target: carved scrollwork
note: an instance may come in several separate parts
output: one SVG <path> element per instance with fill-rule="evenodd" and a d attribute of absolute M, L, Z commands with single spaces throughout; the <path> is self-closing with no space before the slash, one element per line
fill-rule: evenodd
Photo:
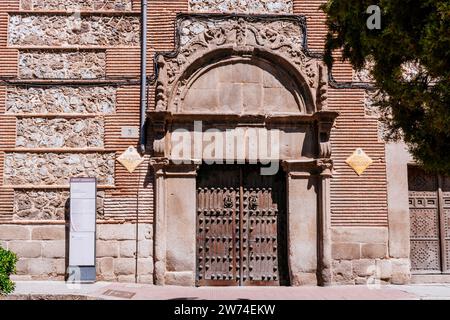
<path fill-rule="evenodd" d="M 186 83 L 183 78 L 184 73 L 191 64 L 198 59 L 202 59 L 207 54 L 221 48 L 227 48 L 232 50 L 233 54 L 245 56 L 252 55 L 256 48 L 282 57 L 291 64 L 302 76 L 312 92 L 312 99 L 317 101 L 317 106 L 324 110 L 325 106 L 328 76 L 327 78 L 327 70 L 319 58 L 309 56 L 303 46 L 305 36 L 302 21 L 291 17 L 276 17 L 226 16 L 217 17 L 193 15 L 179 16 L 177 23 L 177 32 L 181 40 L 177 51 L 159 56 L 158 65 L 160 69 L 156 89 L 156 101 L 157 109 L 161 110 L 169 104 L 175 107 L 179 101 L 178 95 Z"/>

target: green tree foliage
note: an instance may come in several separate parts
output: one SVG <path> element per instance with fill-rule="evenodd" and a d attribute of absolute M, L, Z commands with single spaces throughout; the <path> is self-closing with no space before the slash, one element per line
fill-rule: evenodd
<path fill-rule="evenodd" d="M 333 60 L 330 54 L 337 49 L 342 49 L 344 59 L 349 61 L 357 71 L 365 66 L 366 61 L 372 61 L 371 75 L 379 92 L 376 102 L 380 109 L 383 121 L 387 122 L 388 137 L 397 139 L 401 136 L 409 146 L 414 158 L 427 169 L 450 174 L 450 0 L 330 0 L 322 8 L 327 14 L 328 31 L 325 54 L 325 60 L 331 67 Z M 366 23 L 371 14 L 365 11 L 371 5 L 378 5 L 381 10 L 381 28 L 372 30 L 367 27 Z M 417 71 L 405 78 L 404 67 L 408 64 L 418 65 Z"/>
<path fill-rule="evenodd" d="M 4 249 L 0 246 L 0 295 L 4 295 L 13 292 L 15 285 L 10 279 L 10 275 L 16 273 L 16 268 L 17 256 L 12 252 Z"/>

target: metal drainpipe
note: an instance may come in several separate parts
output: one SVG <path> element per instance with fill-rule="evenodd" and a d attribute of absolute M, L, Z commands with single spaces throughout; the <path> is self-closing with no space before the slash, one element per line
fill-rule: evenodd
<path fill-rule="evenodd" d="M 145 155 L 146 149 L 146 132 L 145 128 L 147 100 L 147 77 L 146 73 L 147 65 L 147 0 L 141 0 L 141 34 L 140 79 L 140 135 L 139 144 L 141 153 Z M 139 188 L 137 194 L 136 226 L 136 236 L 135 271 L 135 282 L 138 283 L 138 264 L 139 232 Z M 138 180 L 140 185 L 140 179 L 141 173 L 139 169 L 138 174 Z"/>
<path fill-rule="evenodd" d="M 140 150 L 143 155 L 146 150 L 146 137 L 145 126 L 146 118 L 147 96 L 147 78 L 146 74 L 147 64 L 147 0 L 141 0 L 141 46 L 140 77 L 141 77 L 140 92 Z"/>

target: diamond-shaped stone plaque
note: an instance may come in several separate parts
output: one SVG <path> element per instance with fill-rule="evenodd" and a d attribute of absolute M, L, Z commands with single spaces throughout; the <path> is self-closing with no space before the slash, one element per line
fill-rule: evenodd
<path fill-rule="evenodd" d="M 347 158 L 345 162 L 360 176 L 373 162 L 373 161 L 361 148 L 357 148 L 353 153 L 352 155 Z"/>
<path fill-rule="evenodd" d="M 122 153 L 117 159 L 117 161 L 123 165 L 130 173 L 134 172 L 137 167 L 144 161 L 144 159 L 139 153 L 134 146 L 129 146 L 127 150 Z"/>

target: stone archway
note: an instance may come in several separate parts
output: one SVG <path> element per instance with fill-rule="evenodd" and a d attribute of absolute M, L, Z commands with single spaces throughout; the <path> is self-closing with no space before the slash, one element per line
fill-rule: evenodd
<path fill-rule="evenodd" d="M 331 173 L 329 134 L 337 114 L 326 109 L 327 71 L 320 59 L 308 56 L 302 45 L 304 35 L 298 19 L 291 17 L 270 18 L 266 17 L 226 16 L 212 18 L 205 16 L 179 16 L 178 29 L 186 29 L 186 25 L 202 26 L 204 31 L 182 40 L 176 52 L 158 56 L 159 72 L 156 93 L 156 108 L 148 112 L 153 138 L 153 153 L 151 162 L 155 170 L 155 284 L 194 285 L 196 265 L 196 174 L 200 163 L 263 163 L 271 165 L 281 162 L 286 174 L 288 231 L 287 242 L 289 276 L 291 285 L 330 283 L 329 180 Z M 260 150 L 276 145 L 275 152 L 267 152 L 262 156 Z"/>

